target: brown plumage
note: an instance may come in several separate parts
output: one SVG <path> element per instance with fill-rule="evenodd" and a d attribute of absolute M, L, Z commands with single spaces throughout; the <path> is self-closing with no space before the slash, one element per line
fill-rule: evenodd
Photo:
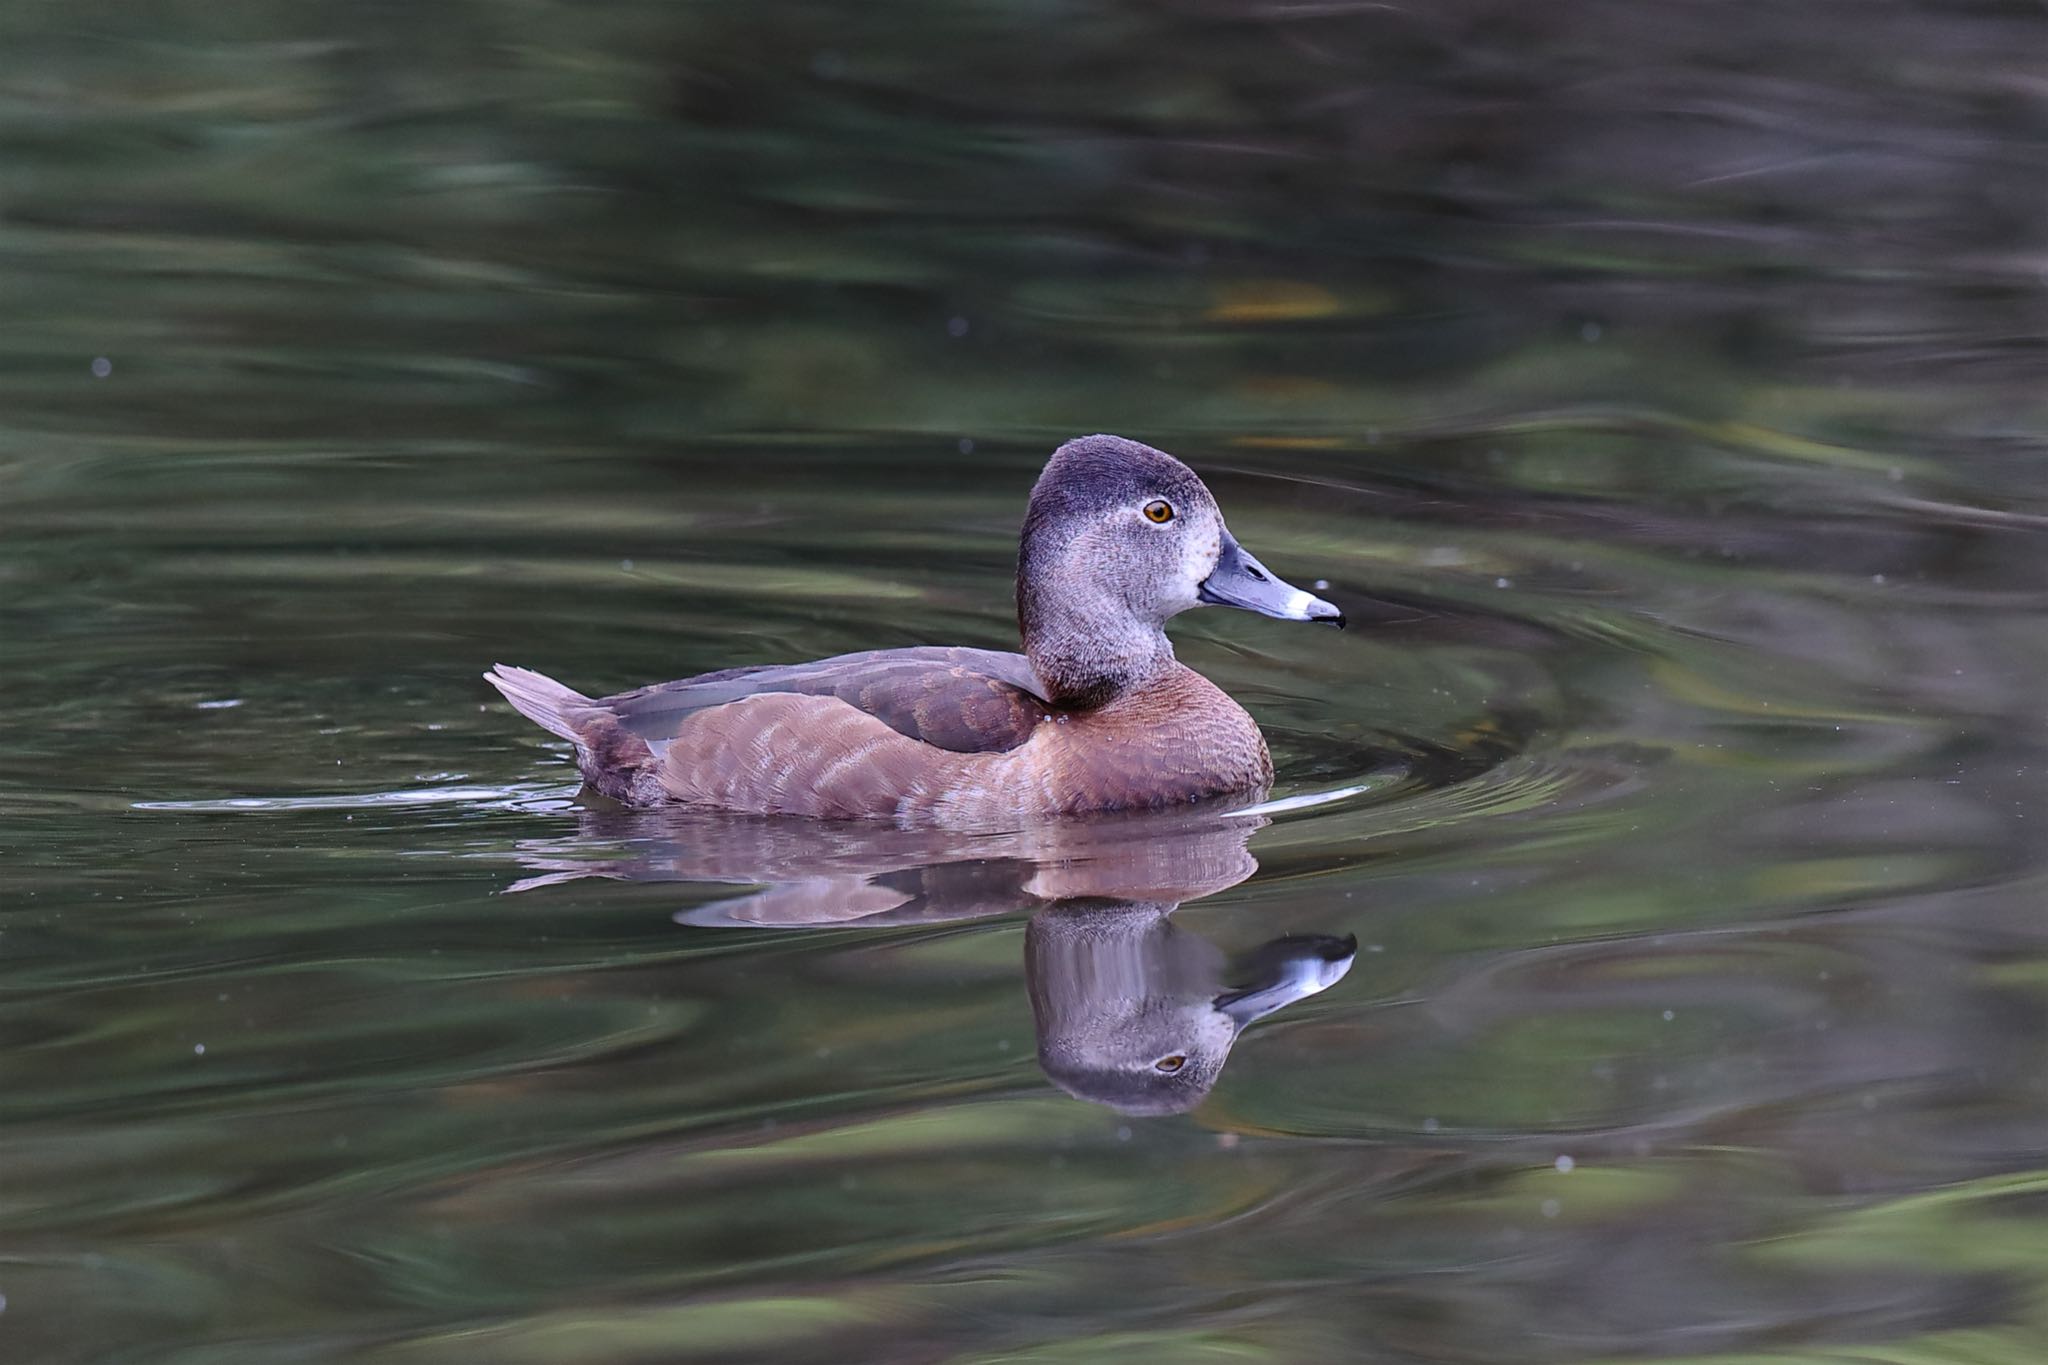
<path fill-rule="evenodd" d="M 1164 806 L 1263 789 L 1271 780 L 1270 759 L 1255 722 L 1222 691 L 1176 661 L 1161 627 L 1172 614 L 1205 603 L 1233 605 L 1288 619 L 1343 622 L 1336 608 L 1275 578 L 1233 541 L 1200 478 L 1165 453 L 1114 436 L 1071 441 L 1056 452 L 1033 491 L 1020 550 L 1018 596 L 1025 654 L 943 647 L 862 652 L 805 664 L 724 670 L 594 700 L 536 672 L 500 665 L 485 676 L 521 714 L 572 743 L 589 787 L 627 803 L 986 828 L 1051 815 Z"/>

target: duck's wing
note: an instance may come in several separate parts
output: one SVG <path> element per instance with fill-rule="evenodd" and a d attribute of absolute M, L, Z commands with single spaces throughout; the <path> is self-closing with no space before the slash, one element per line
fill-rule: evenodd
<path fill-rule="evenodd" d="M 646 687 L 602 699 L 596 704 L 614 715 L 624 729 L 657 747 L 674 736 L 687 718 L 704 710 L 766 693 L 835 697 L 904 735 L 941 749 L 964 753 L 1002 752 L 1019 746 L 1050 709 L 1024 655 L 963 647 L 924 647 L 848 654 L 802 664 L 729 669 Z"/>

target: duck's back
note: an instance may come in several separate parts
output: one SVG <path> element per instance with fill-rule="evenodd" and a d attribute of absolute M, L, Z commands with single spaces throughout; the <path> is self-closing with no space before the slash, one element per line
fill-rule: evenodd
<path fill-rule="evenodd" d="M 656 746 L 674 738 L 685 721 L 698 713 L 762 694 L 780 694 L 835 698 L 909 738 L 955 753 L 1003 752 L 1021 745 L 1050 708 L 1042 697 L 1028 660 L 1022 654 L 962 647 L 919 647 L 851 653 L 802 664 L 741 667 L 644 687 L 598 700 L 626 730 Z"/>

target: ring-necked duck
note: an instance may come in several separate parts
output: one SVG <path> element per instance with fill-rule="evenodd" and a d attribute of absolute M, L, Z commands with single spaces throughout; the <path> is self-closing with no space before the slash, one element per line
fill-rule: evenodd
<path fill-rule="evenodd" d="M 944 646 L 868 651 L 803 664 L 730 669 L 593 699 L 531 670 L 499 665 L 485 676 L 521 714 L 572 743 L 588 786 L 620 802 L 838 818 L 874 818 L 977 827 L 1030 817 L 1165 806 L 1264 789 L 1273 775 L 1267 747 L 1254 720 L 1224 692 L 1176 660 L 1162 625 L 1180 612 L 1205 604 L 1235 606 L 1286 620 L 1345 623 L 1339 608 L 1276 577 L 1235 542 L 1203 481 L 1175 457 L 1123 437 L 1094 434 L 1057 449 L 1032 492 L 1021 536 L 1016 596 L 1024 654 Z"/>

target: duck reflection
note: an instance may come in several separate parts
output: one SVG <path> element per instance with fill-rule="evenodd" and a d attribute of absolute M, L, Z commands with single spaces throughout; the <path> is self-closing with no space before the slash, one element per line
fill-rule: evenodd
<path fill-rule="evenodd" d="M 532 874 L 507 889 L 521 891 L 589 876 L 636 881 L 731 882 L 754 889 L 676 914 L 678 923 L 696 926 L 783 928 L 930 923 L 974 919 L 1035 908 L 1025 933 L 1025 978 L 1034 1013 L 1040 1068 L 1070 1095 L 1134 1115 L 1168 1115 L 1192 1109 L 1210 1092 L 1241 1031 L 1253 1021 L 1338 982 L 1354 961 L 1355 939 L 1316 935 L 1280 937 L 1237 959 L 1170 917 L 1181 904 L 1238 885 L 1258 868 L 1246 842 L 1267 820 L 1247 812 L 1212 809 L 1064 824 L 984 836 L 755 817 L 585 809 L 577 837 L 522 844 L 519 858 Z M 588 857 L 593 843 L 612 850 L 607 857 Z"/>

